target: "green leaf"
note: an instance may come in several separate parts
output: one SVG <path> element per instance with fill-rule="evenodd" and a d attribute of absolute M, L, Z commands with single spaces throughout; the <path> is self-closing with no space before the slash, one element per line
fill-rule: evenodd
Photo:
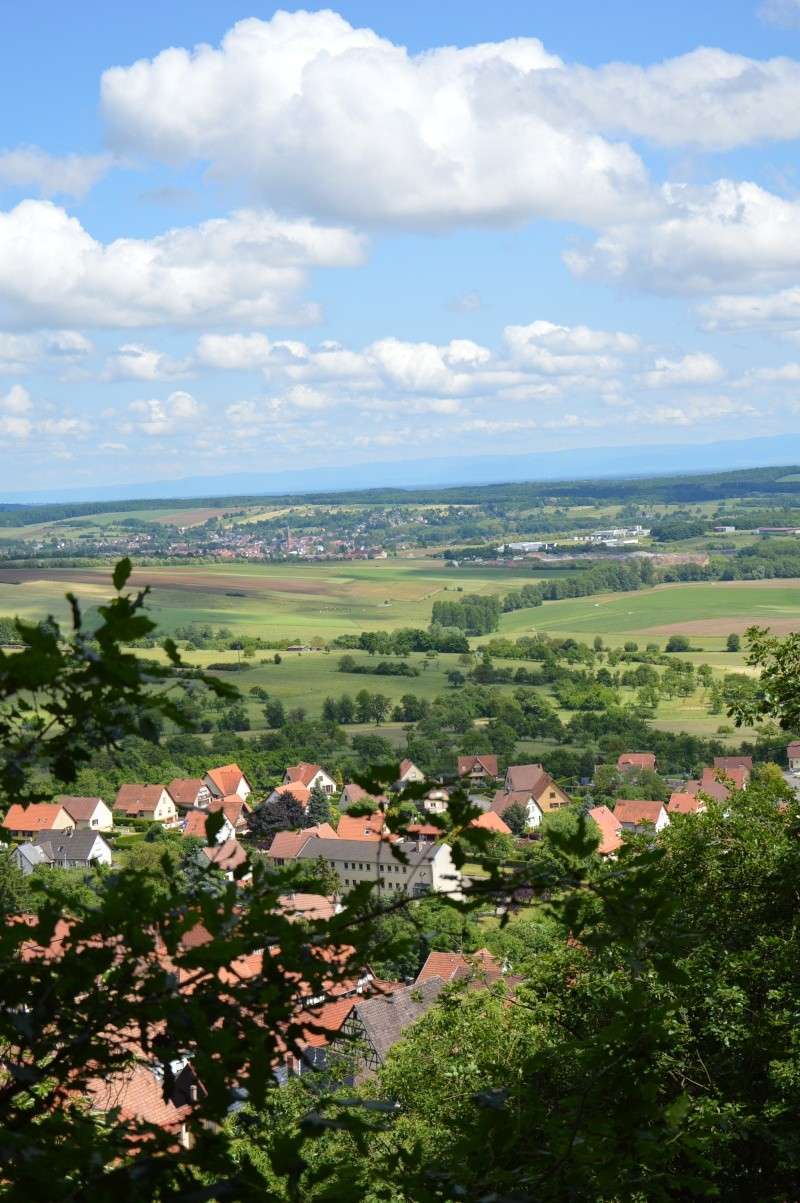
<path fill-rule="evenodd" d="M 116 565 L 113 571 L 112 579 L 115 590 L 119 591 L 125 586 L 132 572 L 132 564 L 130 558 L 124 556 Z"/>

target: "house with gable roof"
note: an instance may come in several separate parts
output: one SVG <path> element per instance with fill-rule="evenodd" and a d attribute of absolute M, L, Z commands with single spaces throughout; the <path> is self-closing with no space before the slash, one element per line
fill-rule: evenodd
<path fill-rule="evenodd" d="M 246 800 L 252 792 L 252 787 L 246 776 L 236 763 L 232 763 L 207 770 L 203 778 L 203 782 L 209 790 L 213 798 L 224 798 L 233 794 L 238 794 L 242 799 Z"/>
<path fill-rule="evenodd" d="M 233 828 L 237 835 L 245 834 L 249 828 L 249 820 L 252 813 L 252 808 L 247 801 L 243 799 L 237 794 L 233 794 L 221 799 L 213 799 L 208 806 L 208 813 L 214 813 L 220 810 L 224 813 L 226 820 Z"/>
<path fill-rule="evenodd" d="M 475 755 L 473 756 L 459 756 L 457 762 L 457 770 L 459 778 L 466 779 L 468 784 L 475 785 L 485 784 L 498 778 L 499 774 L 498 759 L 493 755 Z"/>
<path fill-rule="evenodd" d="M 521 806 L 525 812 L 526 818 L 526 824 L 529 829 L 536 829 L 541 825 L 544 815 L 542 809 L 536 801 L 530 789 L 508 791 L 502 790 L 495 793 L 490 810 L 502 819 L 506 811 L 513 805 Z"/>
<path fill-rule="evenodd" d="M 540 811 L 544 814 L 559 810 L 571 805 L 571 800 L 564 790 L 558 785 L 540 763 L 511 766 L 507 769 L 504 786 L 505 791 L 509 793 L 518 793 L 527 791 L 536 803 Z M 496 809 L 493 803 L 492 809 Z"/>
<path fill-rule="evenodd" d="M 307 809 L 310 801 L 311 793 L 310 789 L 300 781 L 283 783 L 275 787 L 265 800 L 267 804 L 275 803 L 280 797 L 291 797 L 301 805 L 303 809 Z"/>
<path fill-rule="evenodd" d="M 600 834 L 600 842 L 596 852 L 601 856 L 608 857 L 613 856 L 623 844 L 623 829 L 622 824 L 615 814 L 605 804 L 591 808 L 588 812 L 588 816 L 599 830 Z"/>
<path fill-rule="evenodd" d="M 638 833 L 650 831 L 659 832 L 670 823 L 668 812 L 661 801 L 620 799 L 615 802 L 614 816 L 621 825 L 623 830 Z"/>
<path fill-rule="evenodd" d="M 31 839 L 40 832 L 67 830 L 75 827 L 75 822 L 60 803 L 32 803 L 26 806 L 16 803 L 11 805 L 3 821 L 2 825 L 6 833 L 16 839 Z"/>
<path fill-rule="evenodd" d="M 201 848 L 198 853 L 201 864 L 213 867 L 221 872 L 228 881 L 233 881 L 235 871 L 248 864 L 247 850 L 234 838 L 230 838 L 222 842 L 218 843 L 213 846 Z M 241 882 L 248 882 L 253 874 L 249 870 L 237 879 Z"/>
<path fill-rule="evenodd" d="M 36 837 L 36 845 L 45 852 L 52 867 L 65 868 L 90 868 L 97 865 L 110 865 L 113 859 L 111 847 L 98 831 L 72 829 L 64 831 L 39 832 Z"/>
<path fill-rule="evenodd" d="M 667 806 L 667 810 L 670 815 L 677 814 L 696 814 L 706 812 L 707 806 L 704 800 L 696 794 L 678 791 L 672 793 Z"/>
<path fill-rule="evenodd" d="M 343 787 L 338 799 L 338 806 L 341 811 L 345 811 L 351 806 L 363 801 L 368 801 L 380 806 L 389 803 L 385 795 L 371 795 L 362 787 L 355 783 L 347 783 Z"/>
<path fill-rule="evenodd" d="M 118 791 L 114 805 L 114 811 L 129 819 L 145 819 L 162 822 L 165 826 L 174 826 L 177 821 L 177 809 L 175 803 L 165 787 L 159 784 L 153 785 L 135 783 L 122 785 Z"/>
<path fill-rule="evenodd" d="M 284 776 L 284 785 L 300 783 L 310 792 L 317 786 L 321 787 L 327 795 L 332 796 L 336 791 L 336 783 L 333 777 L 318 764 L 301 762 L 296 765 L 287 766 Z"/>
<path fill-rule="evenodd" d="M 89 797 L 67 796 L 60 795 L 55 799 L 66 811 L 75 824 L 76 828 L 108 832 L 112 830 L 114 824 L 112 811 L 100 797 Z"/>
<path fill-rule="evenodd" d="M 208 811 L 197 809 L 192 809 L 187 814 L 183 824 L 182 834 L 184 838 L 195 838 L 207 841 L 206 823 L 210 816 Z M 236 832 L 235 827 L 224 814 L 222 825 L 214 838 L 216 843 L 220 844 L 235 838 Z"/>
<path fill-rule="evenodd" d="M 167 789 L 178 809 L 183 811 L 195 808 L 206 809 L 214 796 L 209 787 L 202 778 L 175 778 L 168 784 Z"/>
<path fill-rule="evenodd" d="M 656 767 L 656 757 L 654 753 L 646 752 L 627 752 L 619 755 L 617 762 L 617 769 L 623 772 L 645 770 L 655 771 Z"/>
<path fill-rule="evenodd" d="M 410 759 L 406 758 L 401 761 L 399 767 L 399 775 L 396 786 L 401 788 L 406 785 L 411 784 L 418 784 L 425 781 L 425 774 Z"/>

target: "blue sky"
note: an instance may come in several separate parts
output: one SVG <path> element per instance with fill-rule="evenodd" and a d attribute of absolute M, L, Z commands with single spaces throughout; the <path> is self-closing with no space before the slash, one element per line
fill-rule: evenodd
<path fill-rule="evenodd" d="M 498 3 L 342 3 L 334 9 L 177 2 L 123 6 L 0 2 L 0 440 L 6 489 L 116 484 L 225 473 L 329 464 L 362 462 L 632 444 L 691 443 L 798 431 L 800 421 L 800 0 L 738 0 L 653 6 L 630 2 Z"/>

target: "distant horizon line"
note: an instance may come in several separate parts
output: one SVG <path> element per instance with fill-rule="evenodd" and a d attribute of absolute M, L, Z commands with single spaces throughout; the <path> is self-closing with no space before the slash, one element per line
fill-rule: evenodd
<path fill-rule="evenodd" d="M 441 490 L 457 488 L 610 479 L 630 480 L 776 468 L 792 468 L 800 464 L 800 433 L 684 444 L 631 444 L 537 452 L 461 455 L 415 460 L 383 460 L 269 473 L 252 470 L 237 475 L 191 476 L 148 482 L 134 481 L 123 484 L 89 484 L 36 489 L 11 489 L 0 492 L 0 504 L 5 507 L 102 502 L 222 500 L 244 496 L 310 496 L 335 493 L 361 493 L 389 489 L 411 492 L 418 489 Z M 718 457 L 734 450 L 750 452 L 732 462 L 717 463 Z M 354 467 L 366 478 L 360 483 L 353 483 Z M 644 462 L 636 466 L 630 462 L 633 455 Z"/>

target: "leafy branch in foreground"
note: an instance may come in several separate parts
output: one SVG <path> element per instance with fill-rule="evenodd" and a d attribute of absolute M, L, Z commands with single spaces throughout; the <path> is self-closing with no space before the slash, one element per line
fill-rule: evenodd
<path fill-rule="evenodd" d="M 184 713 L 171 695 L 175 682 L 174 671 L 183 665 L 173 640 L 165 639 L 162 645 L 169 662 L 165 665 L 144 662 L 124 647 L 153 632 L 157 624 L 144 612 L 149 586 L 133 594 L 122 592 L 132 572 L 131 560 L 123 559 L 114 568 L 113 581 L 117 596 L 97 609 L 102 621 L 93 630 L 86 630 L 78 600 L 70 593 L 71 629 L 65 634 L 53 617 L 36 624 L 15 620 L 21 650 L 0 652 L 0 791 L 6 801 L 35 802 L 52 796 L 51 782 L 69 785 L 98 748 L 114 748 L 125 736 L 136 735 L 150 741 L 158 740 L 159 720 L 168 718 L 180 728 L 185 727 Z M 192 672 L 210 690 L 224 699 L 239 696 L 235 688 L 210 675 Z"/>

